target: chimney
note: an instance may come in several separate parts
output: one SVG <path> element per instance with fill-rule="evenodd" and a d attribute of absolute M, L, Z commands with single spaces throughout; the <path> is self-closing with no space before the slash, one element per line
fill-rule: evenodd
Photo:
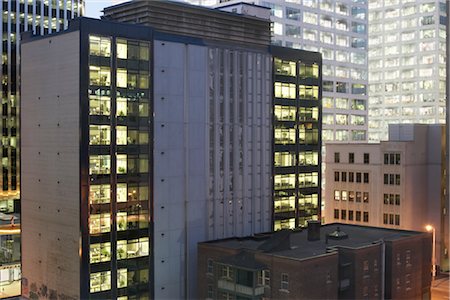
<path fill-rule="evenodd" d="M 317 220 L 309 220 L 308 222 L 308 226 L 307 231 L 308 229 L 307 237 L 308 241 L 315 241 L 320 240 L 320 232 L 321 222 Z"/>

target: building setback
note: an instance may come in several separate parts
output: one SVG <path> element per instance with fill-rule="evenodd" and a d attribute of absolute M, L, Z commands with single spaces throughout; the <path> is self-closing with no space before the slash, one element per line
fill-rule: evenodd
<path fill-rule="evenodd" d="M 327 223 L 338 222 L 410 230 L 425 231 L 426 225 L 431 225 L 436 229 L 437 249 L 437 262 L 443 270 L 449 270 L 448 255 L 448 221 L 447 207 L 445 203 L 445 168 L 446 164 L 445 147 L 445 131 L 443 125 L 405 124 L 401 125 L 390 125 L 389 140 L 374 144 L 328 144 L 326 162 L 328 166 L 326 174 L 328 183 L 326 187 L 327 202 L 325 218 Z"/>
<path fill-rule="evenodd" d="M 197 243 L 204 240 L 248 235 L 271 230 L 273 214 L 273 66 L 272 51 L 281 57 L 293 52 L 270 48 L 270 24 L 267 20 L 169 2 L 158 2 L 166 13 L 186 18 L 177 20 L 184 33 L 166 32 L 164 28 L 115 23 L 82 18 L 72 22 L 67 31 L 47 37 L 27 37 L 22 47 L 24 108 L 22 112 L 24 133 L 23 150 L 23 246 L 24 276 L 23 293 L 25 297 L 40 296 L 41 287 L 53 293 L 61 293 L 70 298 L 109 298 L 113 297 L 170 298 L 196 297 Z M 194 19 L 207 23 L 202 33 L 187 21 Z M 298 51 L 295 63 L 309 53 Z M 223 32 L 223 24 L 240 24 Z M 38 76 L 44 72 L 48 77 Z"/>
<path fill-rule="evenodd" d="M 408 231 L 334 223 L 322 226 L 316 221 L 312 221 L 307 230 L 299 231 L 283 230 L 278 232 L 261 234 L 243 238 L 232 238 L 199 243 L 198 260 L 198 290 L 200 299 L 228 299 L 232 298 L 261 299 L 429 299 L 431 278 L 431 234 Z"/>

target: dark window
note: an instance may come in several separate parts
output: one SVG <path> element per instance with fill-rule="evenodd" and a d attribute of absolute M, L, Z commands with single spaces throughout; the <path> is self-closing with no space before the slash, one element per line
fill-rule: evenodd
<path fill-rule="evenodd" d="M 383 196 L 385 206 L 386 205 L 390 204 L 389 203 L 389 194 L 384 194 Z"/>
<path fill-rule="evenodd" d="M 391 153 L 390 155 L 389 153 L 389 162 L 391 165 L 395 164 L 395 154 Z"/>
<path fill-rule="evenodd" d="M 208 259 L 207 262 L 207 273 L 213 274 L 213 261 L 212 259 Z"/>
<path fill-rule="evenodd" d="M 370 158 L 369 153 L 364 153 L 364 164 L 369 164 L 370 162 Z"/>
<path fill-rule="evenodd" d="M 349 172 L 349 182 L 354 182 L 354 172 Z"/>
<path fill-rule="evenodd" d="M 383 214 L 383 224 L 388 224 L 388 214 L 384 213 L 386 214 Z"/>
<path fill-rule="evenodd" d="M 394 223 L 394 215 L 393 214 L 389 214 L 389 224 L 393 225 Z"/>
<path fill-rule="evenodd" d="M 395 163 L 396 165 L 400 165 L 400 154 L 398 153 L 399 154 L 395 154 Z"/>
<path fill-rule="evenodd" d="M 346 182 L 347 180 L 347 175 L 346 177 L 347 173 L 345 172 L 341 172 L 341 180 L 342 182 Z"/>
<path fill-rule="evenodd" d="M 334 209 L 334 217 L 335 219 L 339 219 L 339 209 Z"/>
<path fill-rule="evenodd" d="M 394 198 L 395 200 L 394 194 L 389 194 L 389 204 L 392 205 L 394 204 Z"/>
<path fill-rule="evenodd" d="M 388 174 L 384 174 L 384 184 L 389 184 L 389 175 Z"/>
<path fill-rule="evenodd" d="M 339 152 L 335 152 L 334 155 L 334 161 L 335 163 L 339 163 L 340 161 L 340 153 Z"/>
<path fill-rule="evenodd" d="M 334 173 L 334 180 L 335 182 L 339 182 L 339 172 L 337 171 L 335 172 Z"/>
<path fill-rule="evenodd" d="M 346 220 L 346 212 L 347 214 L 346 210 L 341 210 L 341 218 L 342 220 Z"/>
<path fill-rule="evenodd" d="M 349 191 L 348 193 L 349 201 L 354 202 L 355 196 L 355 195 L 354 191 Z"/>
<path fill-rule="evenodd" d="M 349 153 L 349 163 L 354 163 L 354 153 Z"/>
<path fill-rule="evenodd" d="M 369 212 L 364 212 L 363 215 L 363 222 L 369 222 Z"/>
<path fill-rule="evenodd" d="M 212 285 L 208 285 L 207 296 L 208 298 L 212 299 L 214 298 L 213 287 Z"/>
<path fill-rule="evenodd" d="M 400 215 L 395 215 L 395 225 L 400 225 Z"/>
<path fill-rule="evenodd" d="M 249 287 L 253 287 L 253 272 L 245 270 L 239 269 L 237 269 L 236 272 L 236 283 L 241 285 Z"/>
<path fill-rule="evenodd" d="M 369 173 L 364 173 L 363 175 L 363 179 L 364 183 L 369 183 Z"/>
<path fill-rule="evenodd" d="M 354 217 L 354 211 L 353 210 L 349 210 L 348 215 L 348 219 L 349 221 L 353 221 Z"/>
<path fill-rule="evenodd" d="M 356 174 L 356 181 L 357 183 L 361 183 L 361 174 L 362 173 L 358 172 Z"/>
<path fill-rule="evenodd" d="M 390 185 L 394 185 L 394 181 L 395 177 L 394 174 L 389 174 L 389 183 Z"/>
<path fill-rule="evenodd" d="M 389 154 L 385 153 L 384 156 L 384 162 L 385 166 L 387 164 L 389 164 Z"/>
<path fill-rule="evenodd" d="M 358 192 L 357 190 L 356 195 L 356 202 L 361 202 L 361 192 Z"/>
<path fill-rule="evenodd" d="M 361 211 L 356 211 L 355 220 L 360 222 L 361 220 Z"/>
<path fill-rule="evenodd" d="M 400 185 L 400 174 L 396 174 L 395 177 L 395 185 Z"/>
<path fill-rule="evenodd" d="M 363 192 L 363 201 L 364 203 L 368 203 L 369 201 L 369 193 L 367 192 Z"/>
<path fill-rule="evenodd" d="M 281 276 L 281 289 L 284 290 L 288 290 L 289 288 L 289 279 L 288 274 L 284 273 L 282 273 Z"/>
<path fill-rule="evenodd" d="M 400 196 L 401 195 L 397 194 L 395 196 L 395 205 L 400 205 Z"/>

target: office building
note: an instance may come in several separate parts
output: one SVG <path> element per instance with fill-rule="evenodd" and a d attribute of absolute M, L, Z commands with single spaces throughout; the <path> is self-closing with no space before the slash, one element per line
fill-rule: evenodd
<path fill-rule="evenodd" d="M 72 21 L 67 31 L 46 37 L 27 36 L 22 47 L 23 61 L 23 181 L 23 295 L 30 298 L 40 294 L 41 288 L 72 298 L 146 297 L 163 298 L 195 297 L 196 246 L 199 241 L 271 231 L 273 214 L 273 119 L 274 63 L 281 68 L 277 76 L 283 84 L 294 84 L 294 99 L 279 99 L 279 105 L 289 105 L 300 111 L 300 104 L 309 104 L 302 124 L 307 123 L 307 129 L 318 129 L 311 118 L 320 119 L 319 89 L 320 58 L 318 54 L 270 46 L 270 24 L 267 20 L 177 3 L 136 1 L 105 9 L 140 12 L 160 17 L 150 27 L 86 19 Z M 304 77 L 282 74 L 284 60 Z M 299 101 L 301 85 L 309 100 Z M 296 130 L 296 135 L 311 136 Z M 228 23 L 241 25 L 230 29 Z M 37 76 L 44 73 L 49 77 Z"/>
<path fill-rule="evenodd" d="M 375 141 L 386 140 L 388 136 L 388 124 L 395 123 L 421 123 L 436 124 L 445 122 L 446 92 L 445 84 L 446 73 L 445 69 L 446 45 L 446 1 L 432 0 L 423 1 L 397 0 L 382 1 L 376 0 L 369 0 L 369 107 L 369 141 Z"/>
<path fill-rule="evenodd" d="M 293 1 L 261 0 L 243 1 L 239 0 L 216 0 L 216 8 L 231 10 L 238 10 L 236 5 L 245 2 L 271 8 L 272 34 L 272 44 L 322 53 L 323 66 L 323 141 L 358 142 L 367 140 L 367 131 L 368 125 L 367 116 L 368 102 L 367 89 L 368 84 L 367 71 L 367 7 L 367 0 L 361 0 L 320 1 L 314 0 Z M 196 0 L 184 0 L 190 3 L 202 5 L 213 5 L 212 1 Z"/>
<path fill-rule="evenodd" d="M 433 226 L 436 232 L 437 250 L 436 254 L 438 265 L 444 270 L 449 270 L 448 251 L 448 220 L 448 208 L 445 204 L 445 169 L 446 165 L 445 150 L 445 131 L 443 125 L 407 124 L 389 126 L 389 140 L 378 143 L 362 144 L 328 144 L 326 161 L 327 165 L 327 205 L 325 218 L 327 223 L 336 222 L 409 230 L 425 231 L 427 225 Z"/>
<path fill-rule="evenodd" d="M 427 233 L 335 223 L 322 226 L 317 221 L 309 224 L 307 231 L 298 231 L 285 230 L 277 232 L 261 234 L 243 238 L 232 238 L 199 243 L 198 260 L 198 292 L 201 299 L 348 299 L 430 299 L 432 235 Z"/>
<path fill-rule="evenodd" d="M 281 47 L 272 47 L 271 51 L 274 58 L 274 121 L 274 185 L 275 193 L 274 197 L 273 225 L 275 230 L 300 226 L 305 226 L 307 220 L 320 218 L 320 194 L 321 178 L 320 173 L 321 157 L 320 153 L 321 137 L 321 118 L 322 114 L 320 100 L 322 95 L 321 74 L 322 64 L 320 54 L 303 51 L 286 49 Z M 162 4 L 157 2 L 141 1 L 136 1 L 104 9 L 105 19 L 128 23 L 137 23 L 180 33 L 186 29 L 174 24 L 160 22 Z M 270 18 L 268 9 L 250 4 L 242 3 L 236 6 L 239 10 L 234 11 L 228 7 L 218 8 L 221 10 L 263 18 Z M 199 9 L 191 6 L 190 10 L 195 11 Z"/>
<path fill-rule="evenodd" d="M 2 20 L 0 26 L 3 36 L 0 51 L 2 55 L 2 70 L 0 74 L 1 88 L 2 121 L 1 125 L 2 135 L 1 139 L 2 149 L 2 176 L 0 176 L 1 187 L 0 194 L 0 212 L 8 216 L 17 218 L 16 223 L 20 223 L 20 139 L 20 95 L 19 91 L 20 85 L 20 48 L 21 42 L 20 38 L 22 32 L 32 32 L 39 35 L 60 31 L 67 27 L 68 20 L 83 14 L 84 4 L 82 0 L 23 0 L 19 1 L 3 0 L 0 9 Z M 6 292 L 0 292 L 0 298 L 20 295 L 20 289 L 20 247 L 15 247 L 18 257 L 9 262 L 7 257 L 0 260 L 0 285 Z M 0 231 L 0 240 L 11 241 L 11 236 Z M 15 234 L 14 243 L 18 243 L 21 239 Z"/>

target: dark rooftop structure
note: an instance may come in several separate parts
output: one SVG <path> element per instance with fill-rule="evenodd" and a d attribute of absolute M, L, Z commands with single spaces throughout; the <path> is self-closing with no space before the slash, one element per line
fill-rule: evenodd
<path fill-rule="evenodd" d="M 134 0 L 105 8 L 103 19 L 112 20 L 123 23 L 128 23 L 139 24 L 153 27 L 156 30 L 168 33 L 208 39 L 246 44 L 252 44 L 262 46 L 269 46 L 271 41 L 270 28 L 270 19 L 266 19 L 224 11 L 172 1 L 156 1 Z"/>
<path fill-rule="evenodd" d="M 198 290 L 201 298 L 225 299 L 230 297 L 252 299 L 430 299 L 431 269 L 431 238 L 429 233 L 334 223 L 321 226 L 319 222 L 310 224 L 306 230 L 284 230 L 241 238 L 231 238 L 199 243 L 198 262 Z"/>
<path fill-rule="evenodd" d="M 270 254 L 302 259 L 308 258 L 328 253 L 337 247 L 358 248 L 369 246 L 382 241 L 391 241 L 422 234 L 421 232 L 409 231 L 352 225 L 336 223 L 321 226 L 320 240 L 312 241 L 308 241 L 308 230 L 283 230 L 275 232 L 259 234 L 251 237 L 241 238 L 233 238 L 207 242 L 205 243 L 226 248 L 254 250 L 255 251 Z"/>

